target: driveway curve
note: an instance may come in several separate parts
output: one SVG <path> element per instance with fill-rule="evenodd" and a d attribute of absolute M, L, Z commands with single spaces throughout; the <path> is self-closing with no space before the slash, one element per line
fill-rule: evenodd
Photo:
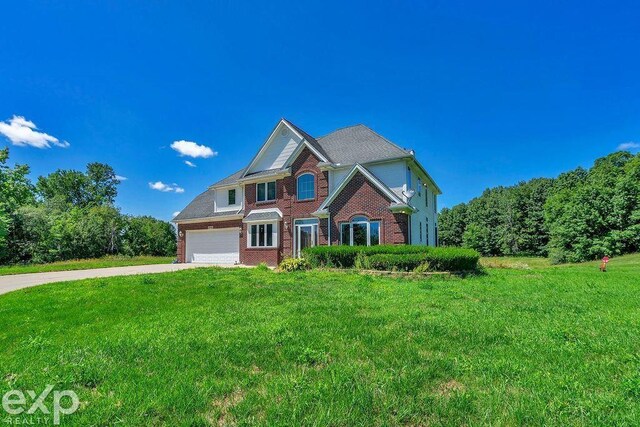
<path fill-rule="evenodd" d="M 49 283 L 67 281 L 106 277 L 173 272 L 192 268 L 217 266 L 212 264 L 156 264 L 150 265 L 102 268 L 96 269 L 34 273 L 0 276 L 0 295 L 17 290 Z M 222 266 L 225 267 L 235 267 L 233 266 Z"/>

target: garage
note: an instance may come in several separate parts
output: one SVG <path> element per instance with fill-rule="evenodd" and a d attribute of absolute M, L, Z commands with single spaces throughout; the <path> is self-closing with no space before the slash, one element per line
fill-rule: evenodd
<path fill-rule="evenodd" d="M 186 262 L 191 263 L 233 264 L 239 263 L 239 228 L 226 228 L 224 229 L 190 230 L 186 232 Z"/>

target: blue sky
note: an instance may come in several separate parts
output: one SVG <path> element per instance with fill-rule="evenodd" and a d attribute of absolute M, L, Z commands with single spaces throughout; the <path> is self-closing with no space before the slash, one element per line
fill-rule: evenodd
<path fill-rule="evenodd" d="M 635 2 L 399 2 L 120 2 L 4 2 L 0 35 L 0 118 L 6 126 L 14 115 L 23 117 L 59 141 L 48 148 L 15 145 L 0 135 L 0 146 L 11 146 L 11 161 L 31 164 L 34 178 L 60 168 L 83 169 L 89 161 L 109 162 L 124 177 L 117 202 L 124 212 L 168 219 L 211 183 L 245 166 L 281 116 L 289 119 L 313 135 L 320 136 L 342 126 L 363 123 L 402 146 L 412 149 L 443 190 L 440 206 L 450 206 L 479 195 L 483 189 L 540 176 L 551 176 L 580 165 L 589 166 L 595 158 L 616 150 L 620 144 L 640 141 L 640 6 Z M 193 141 L 219 154 L 206 158 L 180 157 L 170 144 L 180 140 Z M 185 192 L 153 190 L 148 185 L 159 181 Z"/>

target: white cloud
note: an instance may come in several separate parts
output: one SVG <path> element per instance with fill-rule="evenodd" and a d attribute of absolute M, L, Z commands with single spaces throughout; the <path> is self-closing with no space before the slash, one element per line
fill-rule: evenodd
<path fill-rule="evenodd" d="M 618 150 L 624 151 L 631 150 L 640 149 L 640 143 L 631 141 L 629 142 L 623 143 L 618 146 Z"/>
<path fill-rule="evenodd" d="M 181 211 L 175 211 L 177 212 L 173 212 L 172 217 L 173 218 L 174 218 L 178 215 L 179 215 Z"/>
<path fill-rule="evenodd" d="M 195 158 L 207 158 L 216 156 L 218 153 L 214 151 L 209 147 L 195 143 L 190 141 L 181 140 L 179 141 L 175 141 L 171 144 L 171 148 L 176 151 L 182 156 L 185 156 Z"/>
<path fill-rule="evenodd" d="M 166 184 L 161 181 L 156 181 L 158 182 L 149 182 L 149 186 L 151 189 L 163 192 L 168 192 L 183 193 L 186 191 L 175 183 L 171 184 Z"/>
<path fill-rule="evenodd" d="M 185 160 L 184 163 L 188 166 L 194 168 L 197 166 L 193 163 L 187 160 Z"/>
<path fill-rule="evenodd" d="M 115 175 L 115 179 L 121 182 L 124 181 L 128 180 L 128 178 L 123 176 L 117 175 Z"/>
<path fill-rule="evenodd" d="M 21 146 L 30 146 L 38 148 L 49 148 L 53 145 L 64 148 L 71 146 L 66 140 L 61 142 L 56 138 L 43 132 L 39 132 L 37 127 L 34 122 L 28 120 L 21 116 L 14 115 L 12 118 L 6 121 L 0 121 L 0 133 L 9 139 L 14 145 Z"/>

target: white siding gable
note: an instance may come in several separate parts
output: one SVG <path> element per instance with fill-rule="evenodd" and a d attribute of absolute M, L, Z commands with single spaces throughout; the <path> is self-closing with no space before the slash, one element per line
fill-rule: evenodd
<path fill-rule="evenodd" d="M 285 163 L 301 141 L 302 139 L 290 128 L 285 123 L 280 123 L 269 139 L 263 147 L 262 151 L 255 160 L 248 172 L 251 173 L 267 170 L 282 168 Z"/>
<path fill-rule="evenodd" d="M 403 161 L 394 161 L 396 162 L 381 163 L 373 165 L 364 165 L 372 174 L 391 189 L 398 197 L 403 198 L 402 192 L 404 188 L 406 177 L 406 171 L 405 173 L 406 163 Z M 351 166 L 330 171 L 330 185 L 329 192 L 333 192 L 351 170 Z"/>
<path fill-rule="evenodd" d="M 406 177 L 405 169 L 407 164 L 403 161 L 395 161 L 397 162 L 382 163 L 369 166 L 366 168 L 373 173 L 377 178 L 385 184 L 397 195 L 404 200 L 402 192 L 404 188 Z"/>

